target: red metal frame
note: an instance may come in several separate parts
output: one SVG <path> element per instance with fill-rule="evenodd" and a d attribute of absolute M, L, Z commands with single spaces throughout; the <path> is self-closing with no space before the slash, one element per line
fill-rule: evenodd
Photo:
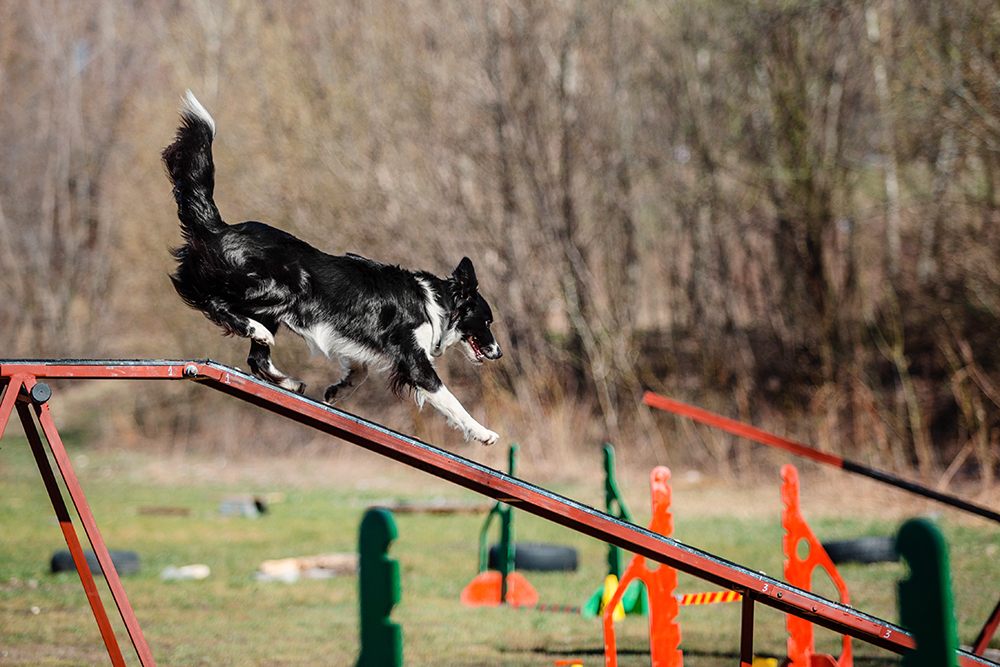
<path fill-rule="evenodd" d="M 774 434 L 752 426 L 652 392 L 648 390 L 642 398 L 647 405 L 765 445 L 781 449 L 879 481 L 950 506 L 1000 523 L 1000 514 L 990 509 L 896 476 Z M 1000 624 L 1000 603 L 999 601 L 973 644 L 973 654 L 982 655 Z"/>
<path fill-rule="evenodd" d="M 70 516 L 39 434 L 35 419 L 41 427 L 51 452 L 107 582 L 140 662 L 143 667 L 155 667 L 155 662 L 128 599 L 54 423 L 47 404 L 48 392 L 43 393 L 44 398 L 39 401 L 35 376 L 26 373 L 0 376 L 4 391 L 3 400 L 0 404 L 0 438 L 15 405 L 23 428 L 69 549 L 112 663 L 116 667 L 127 667 L 124 658 Z"/>
<path fill-rule="evenodd" d="M 998 602 L 991 614 L 978 635 L 972 646 L 974 655 L 983 655 L 997 629 L 1000 624 L 1000 602 Z"/>
<path fill-rule="evenodd" d="M 898 626 L 791 586 L 780 581 L 628 523 L 577 502 L 323 404 L 260 381 L 236 369 L 210 361 L 34 360 L 0 360 L 0 382 L 8 382 L 0 407 L 0 430 L 4 427 L 21 387 L 29 387 L 42 378 L 111 379 L 178 379 L 187 378 L 316 429 L 582 533 L 672 567 L 743 595 L 740 653 L 741 664 L 751 664 L 754 602 L 803 618 L 828 629 L 900 654 L 915 647 L 913 636 Z M 113 588 L 119 608 L 140 658 L 149 653 L 142 636 L 68 460 L 59 442 L 46 405 L 35 406 L 51 447 L 62 451 L 61 471 L 81 516 L 86 515 L 85 527 Z M 957 653 L 961 665 L 994 665 L 998 664 L 961 650 Z M 152 657 L 146 657 L 142 665 L 152 665 Z"/>
<path fill-rule="evenodd" d="M 1000 513 L 946 493 L 940 492 L 925 486 L 835 455 L 771 433 L 755 427 L 655 393 L 647 391 L 642 399 L 648 406 L 672 413 L 765 445 L 781 449 L 879 481 L 1000 523 Z"/>

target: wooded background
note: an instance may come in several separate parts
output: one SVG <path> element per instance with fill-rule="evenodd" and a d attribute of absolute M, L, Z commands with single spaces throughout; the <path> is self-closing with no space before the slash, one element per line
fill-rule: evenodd
<path fill-rule="evenodd" d="M 172 293 L 170 248 L 181 240 L 159 152 L 172 140 L 182 91 L 193 90 L 218 121 L 216 199 L 227 222 L 262 219 L 331 252 L 351 252 L 445 275 L 467 254 L 496 313 L 504 358 L 477 371 L 459 359 L 441 368 L 461 399 L 507 441 L 521 440 L 529 457 L 557 457 L 608 440 L 650 459 L 682 460 L 727 474 L 746 465 L 744 444 L 679 425 L 638 405 L 645 387 L 805 439 L 822 448 L 945 484 L 959 471 L 992 487 L 1000 446 L 1000 13 L 996 0 L 762 0 L 751 2 L 572 0 L 296 0 L 0 0 L 0 356 L 212 358 L 242 366 L 247 344 L 226 338 Z M 167 447 L 289 450 L 309 445 L 308 437 L 264 428 L 259 415 L 172 386 L 135 392 L 94 416 L 100 433 L 118 442 L 165 443 Z M 438 417 L 393 400 L 376 381 L 346 407 L 444 444 L 458 442 Z M 335 366 L 307 356 L 303 343 L 286 333 L 278 338 L 277 365 L 321 388 Z"/>

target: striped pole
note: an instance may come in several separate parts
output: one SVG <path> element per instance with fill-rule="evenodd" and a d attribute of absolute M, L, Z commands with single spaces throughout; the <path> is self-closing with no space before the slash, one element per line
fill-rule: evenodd
<path fill-rule="evenodd" d="M 742 599 L 741 594 L 735 591 L 719 591 L 717 592 L 712 592 L 688 594 L 677 596 L 680 605 L 697 605 L 723 603 L 737 601 Z"/>
<path fill-rule="evenodd" d="M 735 591 L 719 591 L 715 592 L 693 593 L 674 596 L 679 605 L 700 605 L 732 602 L 742 600 L 742 595 Z M 544 612 L 549 612 L 573 614 L 581 614 L 581 606 L 540 603 L 534 606 L 527 606 L 518 608 Z"/>
<path fill-rule="evenodd" d="M 643 399 L 648 406 L 676 414 L 762 444 L 781 449 L 889 484 L 913 493 L 1000 523 L 1000 514 L 991 510 L 948 494 L 942 493 L 921 485 L 814 448 L 702 409 L 647 391 Z"/>

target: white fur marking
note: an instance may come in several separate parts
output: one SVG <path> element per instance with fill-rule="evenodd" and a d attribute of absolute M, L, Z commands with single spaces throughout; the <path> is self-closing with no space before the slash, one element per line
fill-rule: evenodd
<path fill-rule="evenodd" d="M 337 358 L 346 359 L 360 364 L 371 365 L 377 370 L 382 370 L 389 365 L 384 356 L 373 350 L 348 339 L 341 335 L 330 325 L 324 322 L 319 322 L 305 328 L 299 328 L 285 321 L 286 325 L 305 340 L 313 354 L 323 353 L 329 359 Z"/>
<path fill-rule="evenodd" d="M 422 407 L 425 400 L 437 409 L 447 419 L 448 423 L 462 431 L 466 439 L 472 438 L 487 445 L 493 444 L 498 440 L 499 436 L 477 422 L 443 384 L 436 392 L 428 392 L 418 388 L 415 393 L 416 402 Z"/>
<path fill-rule="evenodd" d="M 274 345 L 275 341 L 272 333 L 261 323 L 252 319 L 249 319 L 249 337 L 253 340 L 269 347 Z"/>
<path fill-rule="evenodd" d="M 443 325 L 446 316 L 432 289 L 426 280 L 418 278 L 418 283 L 423 287 L 425 294 L 425 309 L 430 322 L 429 344 L 424 345 L 419 333 L 418 340 L 431 356 L 437 357 L 441 355 L 448 346 L 444 344 Z M 418 332 L 425 324 L 417 328 Z"/>
<path fill-rule="evenodd" d="M 424 350 L 429 358 L 440 355 L 439 351 L 435 355 L 435 347 L 434 328 L 431 323 L 423 323 L 414 329 L 414 336 L 419 347 Z"/>
<path fill-rule="evenodd" d="M 440 344 L 440 348 L 442 353 L 449 347 L 457 342 L 461 339 L 461 335 L 459 331 L 453 327 L 449 327 L 445 332 Z"/>
<path fill-rule="evenodd" d="M 184 105 L 183 110 L 189 112 L 207 123 L 210 127 L 214 139 L 216 132 L 216 127 L 214 119 L 205 108 L 197 99 L 190 90 L 186 90 L 186 93 L 183 99 Z"/>
<path fill-rule="evenodd" d="M 272 360 L 268 357 L 267 362 L 267 366 L 264 370 L 272 376 L 279 379 L 277 384 L 281 387 L 292 392 L 302 393 L 306 387 L 305 383 L 293 379 L 287 376 L 278 369 L 277 369 Z"/>

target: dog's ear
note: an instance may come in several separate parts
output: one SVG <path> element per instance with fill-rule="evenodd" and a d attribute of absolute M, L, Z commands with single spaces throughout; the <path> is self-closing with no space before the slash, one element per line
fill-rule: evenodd
<path fill-rule="evenodd" d="M 473 265 L 471 261 L 468 257 L 464 257 L 453 272 L 452 277 L 456 285 L 456 295 L 467 298 L 472 296 L 478 291 L 478 284 Z"/>

